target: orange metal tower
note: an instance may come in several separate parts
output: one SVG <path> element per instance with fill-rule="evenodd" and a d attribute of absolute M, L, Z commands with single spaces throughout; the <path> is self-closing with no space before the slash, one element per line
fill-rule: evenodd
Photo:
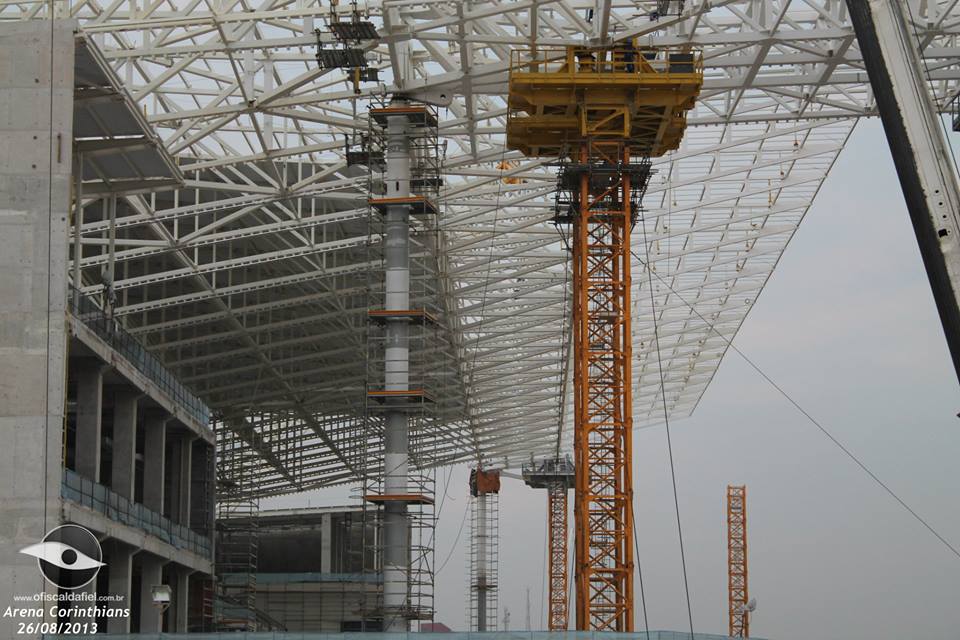
<path fill-rule="evenodd" d="M 562 159 L 557 194 L 556 222 L 572 225 L 574 372 L 574 398 L 576 629 L 627 632 L 633 631 L 632 375 L 630 235 L 650 173 L 650 159 L 677 147 L 703 80 L 701 56 L 690 51 L 640 48 L 626 41 L 613 47 L 574 47 L 538 53 L 533 61 L 517 50 L 511 64 L 507 129 L 508 146 L 530 156 L 550 156 Z"/>
<path fill-rule="evenodd" d="M 575 365 L 575 463 L 578 470 L 575 489 L 577 620 L 577 627 L 629 632 L 633 630 L 632 436 L 630 295 L 631 285 L 630 257 L 631 203 L 634 199 L 630 174 L 611 174 L 600 189 L 592 189 L 591 155 L 607 151 L 584 143 L 580 149 L 580 162 L 586 170 L 568 169 L 579 182 L 579 217 L 573 221 L 573 286 Z M 629 148 L 619 142 L 609 147 L 608 163 L 612 166 L 631 164 Z"/>
<path fill-rule="evenodd" d="M 729 626 L 729 637 L 749 637 L 749 614 L 747 610 L 748 598 L 748 580 L 746 518 L 746 487 L 728 485 L 727 490 L 728 559 Z"/>
<path fill-rule="evenodd" d="M 569 623 L 568 600 L 567 595 L 568 585 L 567 562 L 568 558 L 567 537 L 567 488 L 558 483 L 548 488 L 549 546 L 549 609 L 548 630 L 553 631 L 567 631 Z"/>
<path fill-rule="evenodd" d="M 568 586 L 567 503 L 567 492 L 574 484 L 575 473 L 573 463 L 569 457 L 557 457 L 531 462 L 523 466 L 523 478 L 528 485 L 535 488 L 546 488 L 548 495 L 548 556 L 549 560 L 548 573 L 549 595 L 548 630 L 553 631 L 567 631 L 569 624 L 568 595 Z"/>

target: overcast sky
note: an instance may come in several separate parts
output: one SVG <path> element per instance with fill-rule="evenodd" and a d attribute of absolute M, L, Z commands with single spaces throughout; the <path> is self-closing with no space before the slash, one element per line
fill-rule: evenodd
<path fill-rule="evenodd" d="M 694 623 L 697 632 L 726 633 L 725 485 L 747 484 L 750 593 L 760 601 L 752 626 L 753 635 L 777 640 L 889 638 L 943 639 L 960 637 L 960 560 L 938 542 L 732 351 L 728 354 L 692 418 L 673 422 L 672 432 Z M 879 121 L 861 122 L 734 343 L 950 541 L 960 548 L 960 473 L 956 459 L 960 446 L 960 393 Z M 650 629 L 688 629 L 664 430 L 660 427 L 635 432 L 635 464 L 637 533 Z M 525 595 L 529 587 L 533 628 L 543 628 L 545 495 L 507 478 L 500 498 L 500 614 L 506 604 L 511 613 L 510 629 L 525 629 Z M 438 492 L 452 473 L 438 528 L 437 567 L 450 557 L 437 579 L 437 619 L 464 631 L 468 521 L 457 539 L 467 505 L 465 467 L 439 473 Z M 311 504 L 344 502 L 344 489 L 311 497 Z M 283 500 L 287 506 L 307 501 L 291 497 Z M 637 627 L 644 628 L 638 601 Z"/>

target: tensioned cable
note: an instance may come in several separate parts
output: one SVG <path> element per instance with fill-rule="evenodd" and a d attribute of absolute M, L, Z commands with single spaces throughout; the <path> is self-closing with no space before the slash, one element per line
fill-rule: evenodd
<path fill-rule="evenodd" d="M 447 556 L 439 568 L 436 570 L 435 575 L 439 575 L 446 566 L 456 549 L 462 534 L 468 512 L 469 512 L 470 504 L 469 499 L 466 503 L 463 517 L 456 537 Z"/>
<path fill-rule="evenodd" d="M 448 495 L 448 489 L 452 476 L 452 468 L 448 468 L 447 478 L 444 483 L 443 494 L 441 497 L 436 513 L 434 516 L 434 521 L 439 520 L 441 514 L 447 498 L 454 500 L 456 499 Z M 437 528 L 435 523 L 430 540 L 428 543 L 428 547 L 433 548 L 433 545 L 436 539 L 436 532 Z"/>
<path fill-rule="evenodd" d="M 856 456 L 834 436 L 767 374 L 728 339 L 697 311 L 693 305 L 687 301 L 658 275 L 656 277 L 685 305 L 702 321 L 706 324 L 709 330 L 714 332 L 723 340 L 727 347 L 733 350 L 797 410 L 873 480 L 957 557 L 960 558 L 960 551 L 949 542 L 872 471 Z M 632 251 L 630 252 L 651 272 L 647 265 Z"/>
<path fill-rule="evenodd" d="M 474 351 L 472 355 L 470 372 L 469 373 L 472 390 L 477 355 L 479 351 L 479 343 L 482 335 L 490 276 L 492 268 L 494 247 L 496 239 L 504 172 L 505 166 L 506 144 L 502 149 L 500 160 L 498 164 L 499 174 L 497 179 L 498 187 L 495 202 L 493 224 L 488 248 L 487 267 L 482 290 L 480 310 L 480 318 L 477 329 L 477 336 L 474 342 Z M 476 441 L 478 464 L 480 459 L 479 439 Z"/>
<path fill-rule="evenodd" d="M 561 442 L 563 433 L 563 426 L 565 414 L 565 407 L 564 388 L 569 375 L 568 362 L 569 364 L 569 342 L 567 342 L 567 348 L 565 351 L 562 344 L 561 347 L 562 360 L 560 364 L 561 376 L 560 380 L 561 384 L 560 392 L 558 395 L 558 416 L 560 427 L 557 434 L 557 444 L 555 452 L 556 458 L 560 457 Z M 570 285 L 570 260 L 564 261 L 564 276 L 562 305 L 561 338 L 567 333 L 569 316 L 566 311 L 568 302 L 568 292 Z"/>
<path fill-rule="evenodd" d="M 656 349 L 660 387 L 670 467 L 679 543 L 690 634 L 692 639 L 694 636 L 694 630 L 687 569 L 686 564 L 676 478 L 668 409 L 665 394 L 665 386 L 656 310 L 652 282 L 652 271 L 649 267 L 649 248 L 644 214 L 640 218 L 642 227 L 644 247 L 647 257 L 647 261 L 641 261 L 647 271 L 655 345 Z M 634 251 L 630 248 L 630 253 L 635 255 Z"/>
<path fill-rule="evenodd" d="M 544 520 L 544 560 L 543 569 L 540 574 L 542 579 L 541 586 L 540 621 L 540 627 L 543 628 L 544 622 L 544 614 L 545 608 L 544 604 L 546 600 L 546 577 L 548 570 L 550 561 L 549 554 L 550 519 L 549 508 L 549 502 L 547 516 Z"/>
<path fill-rule="evenodd" d="M 642 575 L 642 567 L 639 558 L 639 549 L 638 540 L 636 534 L 637 529 L 635 515 L 632 508 L 631 513 L 634 534 L 635 558 L 635 562 L 637 566 L 639 587 L 640 587 L 641 603 L 643 615 L 645 632 L 646 635 L 645 640 L 650 640 L 649 634 L 650 634 L 645 597 L 645 593 Z"/>

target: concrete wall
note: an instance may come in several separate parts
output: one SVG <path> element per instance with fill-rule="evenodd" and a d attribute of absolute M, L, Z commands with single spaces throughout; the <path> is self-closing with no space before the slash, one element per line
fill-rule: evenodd
<path fill-rule="evenodd" d="M 18 550 L 41 539 L 46 531 L 58 524 L 63 415 L 64 411 L 66 270 L 70 189 L 73 97 L 74 23 L 32 21 L 0 24 L 0 196 L 0 416 L 0 595 L 0 603 L 11 606 L 14 594 L 34 594 L 47 589 L 34 558 L 19 554 Z M 16 621 L 0 617 L 0 637 L 15 637 Z"/>

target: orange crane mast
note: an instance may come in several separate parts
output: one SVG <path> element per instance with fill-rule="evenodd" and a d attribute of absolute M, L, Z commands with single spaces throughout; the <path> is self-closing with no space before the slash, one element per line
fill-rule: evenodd
<path fill-rule="evenodd" d="M 642 48 L 630 41 L 607 47 L 570 46 L 563 49 L 512 53 L 509 87 L 507 146 L 528 156 L 553 157 L 561 160 L 554 221 L 571 227 L 574 364 L 575 565 L 576 629 L 627 632 L 633 631 L 633 516 L 632 441 L 631 231 L 638 218 L 641 198 L 650 175 L 650 160 L 678 147 L 686 125 L 686 112 L 693 107 L 703 82 L 702 55 L 687 49 Z"/>
<path fill-rule="evenodd" d="M 526 484 L 534 488 L 542 488 L 547 490 L 548 502 L 547 508 L 548 518 L 548 630 L 553 631 L 567 631 L 569 626 L 568 587 L 568 561 L 567 526 L 568 516 L 567 493 L 574 484 L 575 473 L 573 463 L 569 457 L 556 457 L 531 462 L 522 466 L 522 476 Z"/>
<path fill-rule="evenodd" d="M 729 637 L 749 637 L 748 582 L 746 515 L 746 486 L 727 486 L 728 566 L 729 628 Z"/>

